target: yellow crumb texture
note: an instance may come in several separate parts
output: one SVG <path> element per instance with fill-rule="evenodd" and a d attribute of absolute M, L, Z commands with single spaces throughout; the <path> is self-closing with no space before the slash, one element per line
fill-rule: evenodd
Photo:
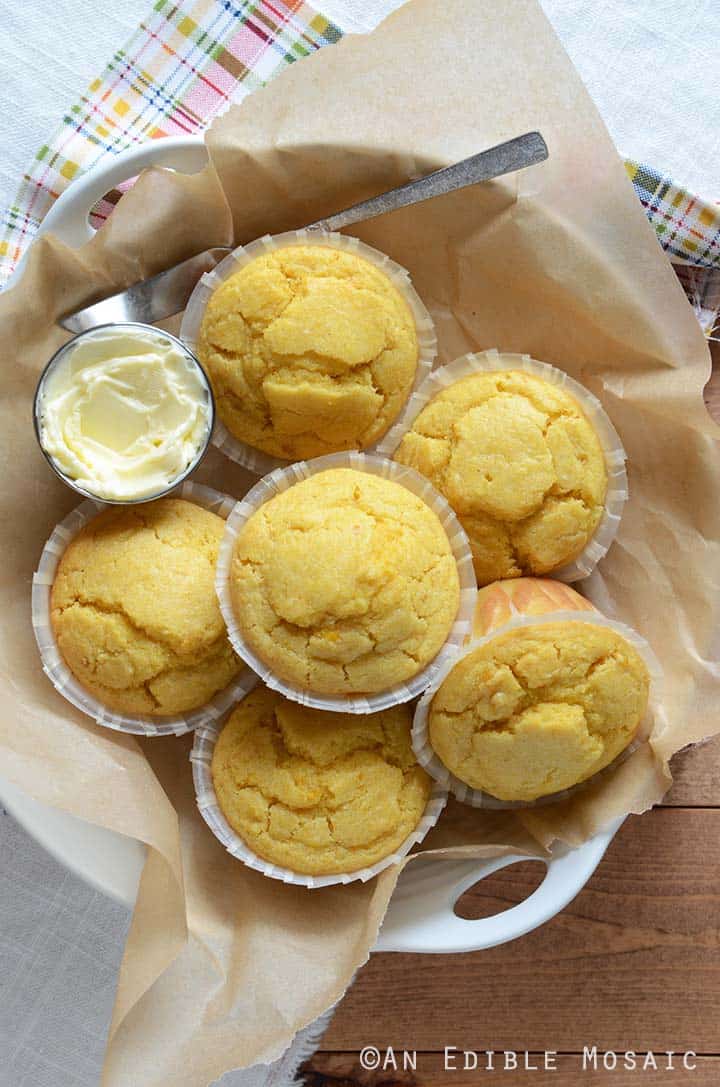
<path fill-rule="evenodd" d="M 573 396 L 550 383 L 527 372 L 510 370 L 469 374 L 438 394 L 421 412 L 397 449 L 395 459 L 420 471 L 447 497 L 469 536 L 479 585 L 499 579 L 550 572 L 573 560 L 582 552 L 601 520 L 607 488 L 607 472 L 602 447 L 593 428 Z"/>
<path fill-rule="evenodd" d="M 371 445 L 383 435 L 400 412 L 412 387 L 418 360 L 418 339 L 412 312 L 399 290 L 384 271 L 355 253 L 323 244 L 286 246 L 257 257 L 228 278 L 210 297 L 201 327 L 197 352 L 210 376 L 220 417 L 234 437 L 272 456 L 293 460 Z"/>
<path fill-rule="evenodd" d="M 266 502 L 250 517 L 236 539 L 231 567 L 230 588 L 236 620 L 248 645 L 277 676 L 296 687 L 323 694 L 350 695 L 383 691 L 419 673 L 435 656 L 447 638 L 459 607 L 459 579 L 448 537 L 434 511 L 401 484 L 359 470 L 344 468 L 319 472 Z"/>
<path fill-rule="evenodd" d="M 395 851 L 418 826 L 431 792 L 430 778 L 417 764 L 410 744 L 411 710 L 402 705 L 368 716 L 321 712 L 291 702 L 263 687 L 257 687 L 238 705 L 221 732 L 213 754 L 212 773 L 217 800 L 230 825 L 255 853 L 273 863 L 303 874 L 319 875 L 352 872 L 376 863 Z"/>
<path fill-rule="evenodd" d="M 649 678 L 645 663 L 635 648 L 614 630 L 578 620 L 543 624 L 507 632 L 472 651 L 452 669 L 432 700 L 429 717 L 429 740 L 440 759 L 462 781 L 503 801 L 529 801 L 568 788 L 592 776 L 613 761 L 634 737 L 647 707 Z"/>
<path fill-rule="evenodd" d="M 83 528 L 63 553 L 51 593 L 51 620 L 62 657 L 79 682 L 110 709 L 131 714 L 172 715 L 201 707 L 234 678 L 241 666 L 229 643 L 215 593 L 214 578 L 218 549 L 225 525 L 222 518 L 187 500 L 169 498 L 138 506 L 106 509 Z"/>

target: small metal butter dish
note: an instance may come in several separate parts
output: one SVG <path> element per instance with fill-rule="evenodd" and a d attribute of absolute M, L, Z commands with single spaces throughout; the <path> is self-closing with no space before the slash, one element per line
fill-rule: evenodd
<path fill-rule="evenodd" d="M 199 466 L 209 446 L 215 417 L 215 404 L 209 379 L 194 353 L 175 336 L 161 329 L 139 322 L 98 325 L 73 337 L 51 357 L 40 376 L 33 400 L 33 426 L 42 454 L 58 477 L 78 494 L 109 504 L 128 505 L 151 501 L 169 494 Z M 97 474 L 93 481 L 93 454 L 97 454 Z M 177 470 L 164 481 L 165 468 Z M 103 443 L 103 427 L 109 431 Z"/>

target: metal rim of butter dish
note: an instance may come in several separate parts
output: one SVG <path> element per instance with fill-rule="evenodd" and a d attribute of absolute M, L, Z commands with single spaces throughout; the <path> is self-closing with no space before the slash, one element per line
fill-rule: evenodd
<path fill-rule="evenodd" d="M 208 451 L 215 423 L 215 401 L 210 381 L 206 372 L 194 352 L 175 335 L 155 326 L 141 322 L 111 322 L 87 329 L 73 336 L 56 350 L 45 365 L 38 380 L 33 398 L 33 424 L 36 440 L 43 456 L 57 477 L 70 488 L 80 495 L 100 503 L 119 506 L 136 505 L 156 500 L 169 494 L 185 481 L 196 470 Z M 206 433 L 196 455 L 181 474 L 176 477 L 165 487 L 155 493 L 136 498 L 116 499 L 105 498 L 80 485 L 60 468 L 53 457 L 46 449 L 42 441 L 39 406 L 45 379 L 61 356 L 80 340 L 86 339 L 101 331 L 109 329 L 142 329 L 171 340 L 196 367 L 207 395 L 208 416 Z"/>

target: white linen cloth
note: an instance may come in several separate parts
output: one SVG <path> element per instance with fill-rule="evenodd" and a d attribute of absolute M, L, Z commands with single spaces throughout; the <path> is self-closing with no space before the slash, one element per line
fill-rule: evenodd
<path fill-rule="evenodd" d="M 664 172 L 678 184 L 709 201 L 720 201 L 720 66 L 717 62 L 720 43 L 720 6 L 717 0 L 540 0 L 595 101 L 620 152 Z M 12 203 L 21 176 L 45 137 L 55 131 L 66 109 L 134 30 L 152 6 L 152 0 L 0 0 L 0 74 L 0 111 L 3 154 L 0 158 L 0 208 Z M 398 5 L 398 0 L 315 0 L 315 6 L 345 30 L 367 31 Z M 496 3 L 501 18 L 502 3 Z"/>
<path fill-rule="evenodd" d="M 118 965 L 129 921 L 128 911 L 85 885 L 44 852 L 7 814 L 0 811 L 0 1087 L 98 1087 Z M 542 0 L 544 7 L 595 100 L 620 151 L 657 169 L 707 200 L 720 200 L 720 24 L 717 0 Z M 12 203 L 21 175 L 44 138 L 55 130 L 67 108 L 145 16 L 152 0 L 31 0 L 21 3 L 0 2 L 3 33 L 0 37 L 0 111 L 3 154 L 0 160 L 0 207 Z M 278 1065 L 225 1075 L 221 1087 L 289 1087 L 299 1059 L 315 1047 L 321 1023 L 305 1031 Z M 399 4 L 395 0 L 316 0 L 315 6 L 345 30 L 366 30 Z"/>

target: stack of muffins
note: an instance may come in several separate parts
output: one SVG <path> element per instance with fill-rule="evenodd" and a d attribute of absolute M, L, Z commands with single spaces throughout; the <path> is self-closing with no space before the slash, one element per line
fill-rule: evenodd
<path fill-rule="evenodd" d="M 646 714 L 653 658 L 638 635 L 605 618 L 564 583 L 587 575 L 612 542 L 625 496 L 624 455 L 618 438 L 595 398 L 554 367 L 497 351 L 468 355 L 431 373 L 435 346 L 431 320 L 404 270 L 354 238 L 297 232 L 237 250 L 197 287 L 180 332 L 208 371 L 221 424 L 216 444 L 247 467 L 272 471 L 224 518 L 190 492 L 143 505 L 111 507 L 87 519 L 58 559 L 49 596 L 51 627 L 64 681 L 80 685 L 98 720 L 152 733 L 163 720 L 176 732 L 197 728 L 193 758 L 199 808 L 229 850 L 268 875 L 311 886 L 370 877 L 408 852 L 437 820 L 449 789 L 467 803 L 504 807 L 554 800 L 595 777 L 636 743 Z"/>

